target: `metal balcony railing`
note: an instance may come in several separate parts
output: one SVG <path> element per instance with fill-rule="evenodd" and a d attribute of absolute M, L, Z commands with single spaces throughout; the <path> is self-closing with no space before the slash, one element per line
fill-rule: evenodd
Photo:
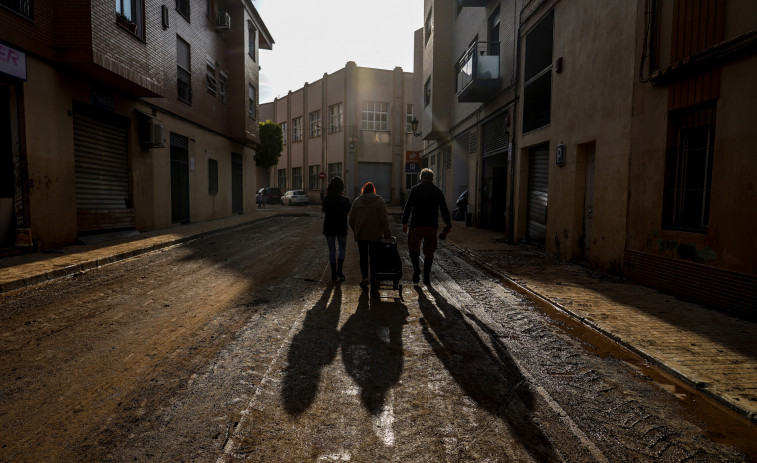
<path fill-rule="evenodd" d="M 30 19 L 32 19 L 32 0 L 0 0 L 0 5 L 5 7 L 13 11 Z"/>
<path fill-rule="evenodd" d="M 475 42 L 466 51 L 458 61 L 456 66 L 457 78 L 458 101 L 484 101 L 492 94 L 499 90 L 501 84 L 500 67 L 499 42 Z"/>

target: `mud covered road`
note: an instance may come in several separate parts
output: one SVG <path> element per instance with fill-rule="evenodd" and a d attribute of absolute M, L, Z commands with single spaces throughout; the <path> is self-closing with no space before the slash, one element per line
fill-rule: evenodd
<path fill-rule="evenodd" d="M 358 286 L 356 246 L 348 241 L 347 282 L 335 285 L 329 281 L 320 214 L 307 211 L 299 216 L 280 216 L 9 295 L 0 299 L 0 461 L 264 461 L 447 462 L 470 461 L 751 461 L 737 449 L 711 441 L 670 395 L 622 361 L 593 354 L 526 301 L 445 248 L 439 251 L 434 284 L 429 288 L 404 281 L 404 303 L 387 291 L 382 299 L 370 299 Z M 405 238 L 394 224 L 403 251 Z"/>

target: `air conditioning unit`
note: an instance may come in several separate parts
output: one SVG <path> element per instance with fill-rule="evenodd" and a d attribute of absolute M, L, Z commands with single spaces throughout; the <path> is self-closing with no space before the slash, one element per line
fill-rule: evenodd
<path fill-rule="evenodd" d="M 141 144 L 147 147 L 165 147 L 165 129 L 163 125 L 158 123 L 153 120 L 148 120 L 143 123 L 141 132 L 140 141 Z"/>
<path fill-rule="evenodd" d="M 229 13 L 220 12 L 217 19 L 216 30 L 222 31 L 230 30 L 230 17 Z"/>

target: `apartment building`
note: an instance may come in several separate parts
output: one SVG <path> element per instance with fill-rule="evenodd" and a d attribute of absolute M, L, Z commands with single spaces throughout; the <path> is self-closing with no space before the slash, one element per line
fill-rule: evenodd
<path fill-rule="evenodd" d="M 511 144 L 516 100 L 517 30 L 513 25 L 521 4 L 515 0 L 493 2 L 463 0 L 455 2 L 425 0 L 424 28 L 416 34 L 416 67 L 419 71 L 422 101 L 423 164 L 436 171 L 436 182 L 443 190 L 450 207 L 462 192 L 469 189 L 469 204 L 470 222 L 476 226 L 506 231 L 508 222 L 506 216 L 512 212 L 507 204 L 508 192 L 512 184 L 510 166 L 512 154 Z"/>
<path fill-rule="evenodd" d="M 444 173 L 448 200 L 468 183 L 472 224 L 502 230 L 510 241 L 530 244 L 564 259 L 576 259 L 686 298 L 748 318 L 757 317 L 757 216 L 752 205 L 757 172 L 753 162 L 757 129 L 740 121 L 755 121 L 757 5 L 749 1 L 668 2 L 652 0 L 625 2 L 596 2 L 589 0 L 460 0 L 456 2 L 426 1 L 423 33 L 416 36 L 417 66 L 424 71 L 418 87 L 423 93 L 423 162 Z"/>
<path fill-rule="evenodd" d="M 0 1 L 0 113 L 2 180 L 2 217 L 3 247 L 22 246 L 50 249 L 93 235 L 120 230 L 144 231 L 169 227 L 177 223 L 196 222 L 253 210 L 256 185 L 254 155 L 258 140 L 258 49 L 272 47 L 272 38 L 250 0 L 180 0 L 169 2 L 141 0 L 58 2 L 30 1 Z"/>
<path fill-rule="evenodd" d="M 347 195 L 353 199 L 360 194 L 360 186 L 369 181 L 374 183 L 378 193 L 390 204 L 401 204 L 406 191 L 418 182 L 420 140 L 414 136 L 411 121 L 417 117 L 412 73 L 405 72 L 399 67 L 389 70 L 360 67 L 351 61 L 343 68 L 316 81 L 260 106 L 261 118 L 281 125 L 284 135 L 283 151 L 278 163 L 269 174 L 269 185 L 279 187 L 282 191 L 300 189 L 308 191 L 311 202 L 319 202 L 329 180 L 337 175 L 344 179 Z"/>

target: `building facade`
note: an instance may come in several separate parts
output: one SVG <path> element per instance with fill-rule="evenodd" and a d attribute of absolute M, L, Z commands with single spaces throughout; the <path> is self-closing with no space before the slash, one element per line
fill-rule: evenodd
<path fill-rule="evenodd" d="M 416 38 L 416 65 L 424 71 L 417 88 L 423 92 L 423 160 L 446 175 L 448 201 L 468 182 L 472 224 L 501 230 L 513 242 L 530 244 L 561 258 L 585 261 L 598 268 L 746 318 L 757 317 L 757 214 L 752 212 L 757 171 L 753 162 L 757 129 L 741 122 L 755 120 L 757 5 L 749 1 L 668 2 L 651 0 L 599 3 L 588 0 L 466 0 L 447 2 L 426 0 L 424 29 Z"/>
<path fill-rule="evenodd" d="M 399 68 L 384 70 L 360 67 L 354 62 L 348 62 L 345 67 L 313 83 L 307 83 L 301 88 L 260 106 L 261 118 L 281 125 L 284 135 L 283 151 L 278 164 L 269 173 L 269 184 L 284 191 L 302 189 L 308 191 L 311 202 L 319 202 L 329 179 L 338 176 L 344 179 L 347 195 L 352 199 L 359 195 L 361 186 L 369 180 L 375 184 L 377 191 L 388 203 L 401 204 L 405 192 L 417 182 L 418 166 L 407 159 L 420 151 L 420 140 L 413 136 L 410 122 L 417 117 L 413 88 L 413 75 Z"/>
<path fill-rule="evenodd" d="M 437 173 L 437 183 L 443 190 L 450 207 L 461 193 L 468 189 L 469 221 L 476 226 L 506 231 L 508 225 L 507 216 L 512 213 L 507 203 L 508 191 L 512 186 L 511 172 L 513 116 L 516 100 L 517 30 L 513 24 L 521 5 L 517 0 L 496 2 L 474 1 L 447 2 L 426 0 L 424 28 L 416 34 L 416 69 L 421 69 L 419 87 L 422 97 L 423 162 Z"/>
<path fill-rule="evenodd" d="M 2 201 L 11 205 L 1 213 L 5 221 L 3 247 L 31 245 L 42 250 L 72 243 L 83 236 L 119 230 L 151 230 L 169 227 L 176 223 L 197 222 L 252 210 L 256 188 L 254 154 L 258 141 L 258 48 L 271 48 L 273 41 L 250 0 L 183 0 L 166 4 L 150 0 L 124 0 L 117 3 L 96 0 L 83 2 L 57 2 L 33 1 L 0 3 L 0 56 L 6 58 L 0 69 L 0 128 L 2 132 Z"/>

